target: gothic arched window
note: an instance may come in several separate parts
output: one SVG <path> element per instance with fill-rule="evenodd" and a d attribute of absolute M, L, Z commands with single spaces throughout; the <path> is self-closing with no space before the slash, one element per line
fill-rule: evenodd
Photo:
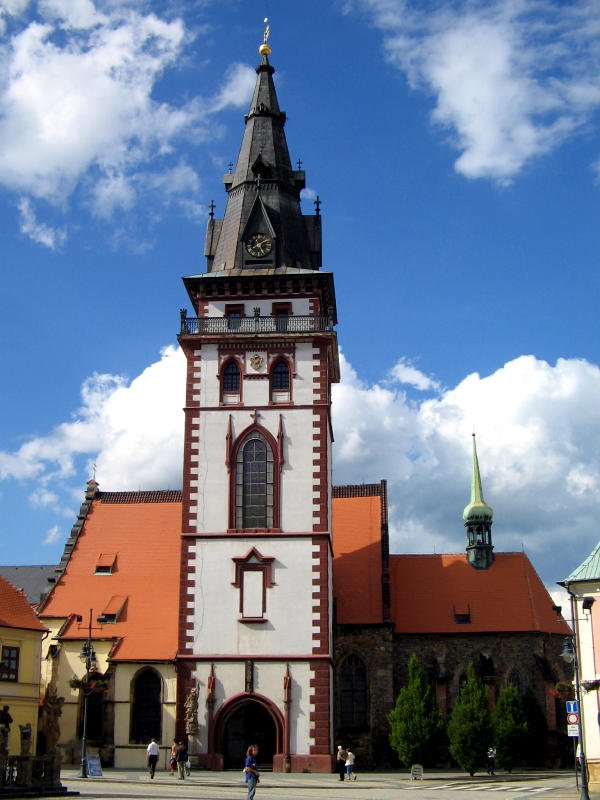
<path fill-rule="evenodd" d="M 154 669 L 146 668 L 137 673 L 132 682 L 132 692 L 130 731 L 130 742 L 139 744 L 148 742 L 152 737 L 160 742 L 161 736 L 162 703 L 161 698 L 161 677 Z"/>
<path fill-rule="evenodd" d="M 356 655 L 350 655 L 344 661 L 340 669 L 339 678 L 340 706 L 340 721 L 343 728 L 365 729 L 368 725 L 367 718 L 367 672 L 364 662 Z"/>
<path fill-rule="evenodd" d="M 235 527 L 239 529 L 252 528 L 272 528 L 274 524 L 274 458 L 272 449 L 263 435 L 258 431 L 252 431 L 244 440 L 237 451 L 235 483 Z"/>
<path fill-rule="evenodd" d="M 232 360 L 230 360 L 225 367 L 223 371 L 223 378 L 222 382 L 223 388 L 223 393 L 239 393 L 240 389 L 240 371 L 238 365 Z"/>
<path fill-rule="evenodd" d="M 290 371 L 288 362 L 283 358 L 279 358 L 272 367 L 271 374 L 271 401 L 275 403 L 280 402 L 288 402 L 290 398 Z"/>

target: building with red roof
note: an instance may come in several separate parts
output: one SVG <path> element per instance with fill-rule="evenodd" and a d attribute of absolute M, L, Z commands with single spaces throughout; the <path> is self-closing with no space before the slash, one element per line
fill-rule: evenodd
<path fill-rule="evenodd" d="M 492 509 L 484 502 L 475 447 L 471 501 L 464 510 L 465 554 L 408 556 L 389 554 L 386 483 L 336 487 L 332 486 L 331 386 L 340 379 L 334 277 L 322 268 L 320 200 L 310 215 L 300 205 L 306 172 L 292 167 L 274 81 L 267 27 L 259 52 L 261 58 L 236 166 L 223 177 L 227 199 L 222 220 L 210 209 L 205 242 L 206 272 L 183 278 L 194 317 L 181 310 L 179 342 L 187 360 L 182 490 L 178 491 L 104 492 L 91 480 L 40 616 L 51 630 L 44 661 L 45 703 L 64 697 L 59 742 L 67 761 L 79 758 L 86 695 L 88 744 L 115 766 L 143 766 L 147 740 L 155 736 L 166 754 L 173 737 L 187 740 L 194 766 L 218 768 L 239 765 L 247 745 L 259 742 L 262 760 L 277 770 L 330 772 L 334 737 L 359 746 L 363 765 L 388 758 L 387 716 L 406 677 L 408 658 L 416 651 L 434 681 L 444 712 L 450 711 L 470 662 L 488 686 L 491 704 L 506 681 L 533 690 L 552 728 L 556 727 L 552 689 L 560 675 L 557 654 L 566 626 L 552 611 L 551 600 L 524 554 L 495 554 L 491 535 Z M 91 650 L 95 658 L 88 671 L 79 656 Z"/>
<path fill-rule="evenodd" d="M 42 641 L 48 631 L 36 616 L 28 602 L 26 595 L 2 577 L 0 577 L 0 707 L 0 753 L 7 750 L 10 755 L 35 754 L 38 726 L 38 714 L 40 691 L 40 672 Z"/>

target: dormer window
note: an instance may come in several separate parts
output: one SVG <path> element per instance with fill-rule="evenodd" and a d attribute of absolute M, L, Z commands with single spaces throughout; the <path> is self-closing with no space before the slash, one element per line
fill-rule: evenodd
<path fill-rule="evenodd" d="M 461 606 L 454 606 L 453 609 L 454 620 L 456 624 L 470 624 L 471 620 L 470 605 L 463 605 Z"/>
<path fill-rule="evenodd" d="M 125 609 L 127 601 L 127 596 L 112 596 L 109 602 L 103 611 L 98 617 L 98 622 L 101 624 L 115 624 L 122 615 Z"/>
<path fill-rule="evenodd" d="M 113 573 L 116 563 L 116 553 L 101 553 L 98 558 L 96 564 L 94 574 L 99 575 L 109 575 Z"/>

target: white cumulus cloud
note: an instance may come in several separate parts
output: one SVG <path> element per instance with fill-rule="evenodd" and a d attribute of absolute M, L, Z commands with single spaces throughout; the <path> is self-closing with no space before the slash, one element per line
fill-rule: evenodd
<path fill-rule="evenodd" d="M 0 4 L 0 33 L 7 33 L 1 22 L 9 17 L 14 21 L 0 51 L 0 185 L 26 199 L 28 215 L 38 217 L 43 208 L 67 209 L 74 199 L 100 218 L 110 220 L 116 211 L 131 211 L 142 198 L 173 206 L 175 194 L 186 199 L 176 204 L 187 214 L 195 212 L 200 181 L 194 170 L 183 162 L 177 146 L 185 141 L 201 144 L 218 129 L 214 116 L 228 106 L 246 103 L 251 93 L 250 68 L 237 63 L 224 75 L 221 87 L 207 86 L 206 96 L 189 97 L 177 105 L 155 99 L 155 86 L 167 70 L 174 68 L 192 37 L 182 18 L 163 19 L 132 0 L 96 4 L 90 0 L 40 0 L 30 5 L 14 2 Z M 51 232 L 25 221 L 20 230 L 37 242 L 53 248 Z M 156 192 L 158 183 L 169 191 Z"/>
<path fill-rule="evenodd" d="M 450 141 L 460 153 L 454 165 L 458 172 L 470 178 L 489 178 L 501 184 L 510 183 L 530 161 L 558 147 L 564 140 L 590 121 L 600 105 L 600 5 L 584 0 L 567 4 L 553 0 L 462 0 L 447 4 L 426 0 L 356 0 L 347 7 L 363 10 L 383 33 L 385 54 L 405 75 L 413 89 L 424 90 L 433 97 L 432 120 L 449 133 Z"/>
<path fill-rule="evenodd" d="M 561 358 L 553 365 L 529 355 L 514 359 L 490 375 L 469 374 L 455 387 L 443 390 L 432 377 L 409 373 L 410 384 L 419 390 L 421 381 L 429 394 L 410 397 L 386 374 L 380 383 L 366 383 L 341 355 L 342 381 L 333 388 L 334 481 L 340 483 L 388 481 L 391 546 L 394 552 L 461 552 L 466 545 L 461 511 L 469 501 L 472 460 L 472 433 L 475 428 L 485 497 L 494 510 L 493 540 L 497 551 L 526 550 L 547 584 L 565 578 L 588 554 L 597 542 L 597 511 L 600 506 L 600 367 L 583 360 Z M 181 486 L 185 358 L 177 348 L 167 346 L 159 359 L 131 381 L 112 375 L 92 375 L 82 386 L 82 404 L 72 417 L 44 435 L 32 438 L 13 451 L 0 451 L 0 482 L 36 480 L 36 493 L 30 500 L 62 514 L 92 473 L 92 462 L 102 490 L 177 488 Z M 411 364 L 400 357 L 395 366 Z"/>

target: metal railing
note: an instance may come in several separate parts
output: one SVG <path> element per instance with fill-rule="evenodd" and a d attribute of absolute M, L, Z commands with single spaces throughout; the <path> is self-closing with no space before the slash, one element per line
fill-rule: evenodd
<path fill-rule="evenodd" d="M 60 757 L 56 752 L 43 756 L 0 756 L 0 796 L 5 789 L 9 795 L 11 789 L 21 788 L 46 790 L 61 787 L 60 778 Z"/>
<path fill-rule="evenodd" d="M 333 319 L 327 315 L 303 316 L 283 315 L 239 317 L 228 316 L 214 317 L 188 318 L 186 314 L 181 312 L 181 334 L 241 334 L 274 333 L 282 334 L 291 333 L 312 333 L 333 330 Z"/>

